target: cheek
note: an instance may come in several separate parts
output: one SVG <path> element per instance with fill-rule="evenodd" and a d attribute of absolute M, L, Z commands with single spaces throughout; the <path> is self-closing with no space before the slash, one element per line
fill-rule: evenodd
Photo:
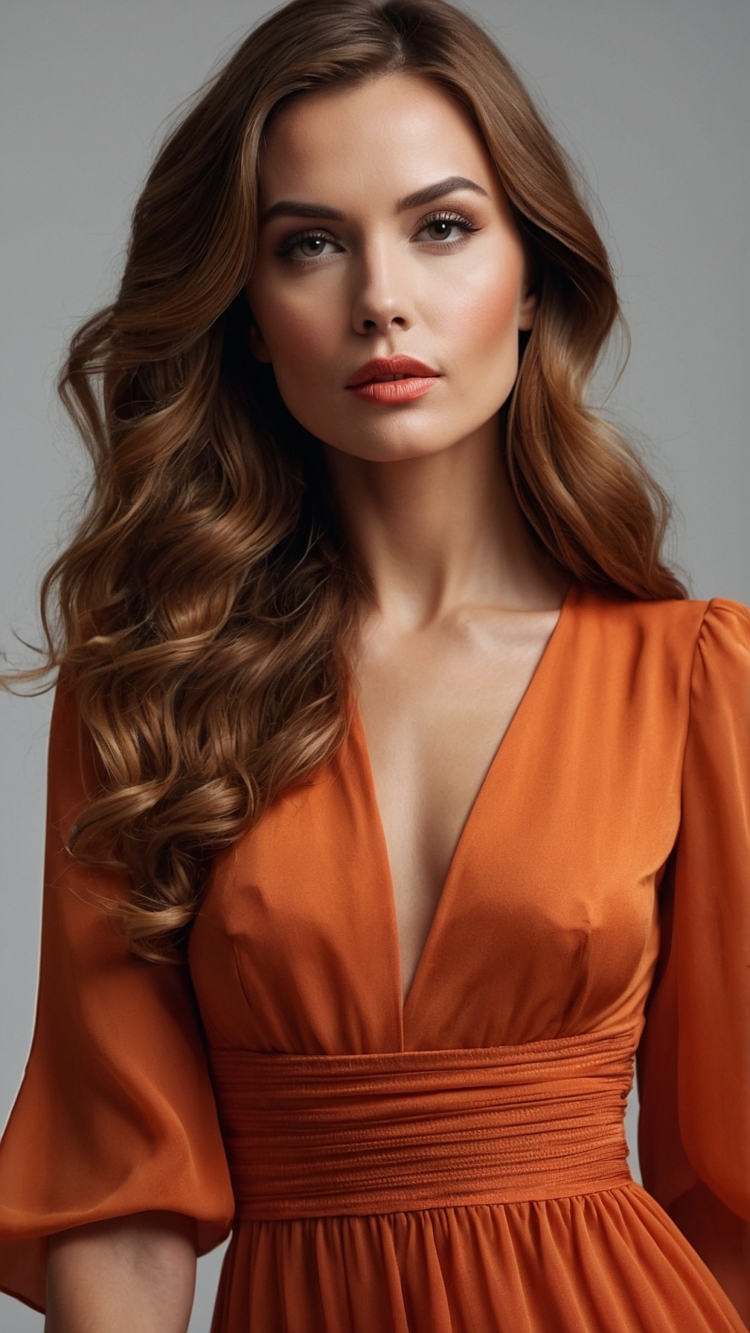
<path fill-rule="evenodd" d="M 295 291 L 257 289 L 248 295 L 270 356 L 278 389 L 289 411 L 308 431 L 327 439 L 331 389 L 338 387 L 335 372 L 337 365 L 336 353 L 340 339 L 340 322 L 335 302 L 326 298 L 315 282 L 302 282 Z"/>
<path fill-rule="evenodd" d="M 466 291 L 461 323 L 461 333 L 464 346 L 472 359 L 478 355 L 491 358 L 509 348 L 517 349 L 518 342 L 518 276 L 505 271 L 496 275 L 496 281 L 485 281 Z"/>
<path fill-rule="evenodd" d="M 277 290 L 257 293 L 254 308 L 266 343 L 277 371 L 281 371 L 284 366 L 297 372 L 325 358 L 326 347 L 337 323 L 333 311 L 333 303 L 315 288 L 315 283 L 302 283 L 296 291 Z"/>
<path fill-rule="evenodd" d="M 449 316 L 451 337 L 455 337 L 457 353 L 472 364 L 485 363 L 510 350 L 516 351 L 518 339 L 518 307 L 520 286 L 522 279 L 522 264 L 513 256 L 502 260 L 474 266 L 452 294 Z"/>

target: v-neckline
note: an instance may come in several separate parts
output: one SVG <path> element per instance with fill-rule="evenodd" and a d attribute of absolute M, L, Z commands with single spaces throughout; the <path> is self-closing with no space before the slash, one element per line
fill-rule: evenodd
<path fill-rule="evenodd" d="M 368 804 L 387 886 L 387 905 L 396 969 L 396 980 L 402 1042 L 407 1013 L 419 988 L 420 979 L 429 956 L 434 952 L 446 914 L 450 909 L 450 897 L 470 835 L 483 806 L 490 786 L 530 706 L 529 701 L 541 688 L 540 682 L 547 675 L 560 638 L 561 625 L 568 619 L 568 612 L 581 593 L 580 585 L 571 583 L 562 602 L 557 619 L 527 685 L 495 750 L 461 828 L 411 982 L 404 995 L 402 983 L 402 959 L 394 883 L 385 831 L 378 802 L 369 750 L 356 692 L 351 689 L 351 714 L 352 726 L 360 750 Z"/>

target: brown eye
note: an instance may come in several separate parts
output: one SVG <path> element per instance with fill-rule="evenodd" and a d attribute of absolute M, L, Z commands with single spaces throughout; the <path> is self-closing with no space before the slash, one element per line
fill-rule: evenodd
<path fill-rule="evenodd" d="M 432 239 L 445 239 L 450 233 L 456 224 L 443 220 L 437 220 L 428 224 L 428 229 L 432 234 Z"/>
<path fill-rule="evenodd" d="M 477 231 L 477 227 L 463 216 L 451 214 L 440 214 L 423 219 L 418 235 L 428 241 L 442 243 L 447 248 L 452 247 L 468 237 L 469 233 Z"/>
<path fill-rule="evenodd" d="M 319 232 L 310 232 L 291 236 L 278 247 L 277 254 L 283 257 L 288 257 L 291 261 L 299 264 L 308 262 L 328 253 L 325 247 L 330 245 L 335 247 L 335 243 L 330 236 Z"/>
<path fill-rule="evenodd" d="M 301 254 L 307 257 L 317 257 L 321 252 L 326 243 L 323 237 L 306 237 L 298 243 L 298 248 Z"/>

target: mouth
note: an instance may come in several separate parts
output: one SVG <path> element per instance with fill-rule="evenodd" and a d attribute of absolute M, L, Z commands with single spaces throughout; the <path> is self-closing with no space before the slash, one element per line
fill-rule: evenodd
<path fill-rule="evenodd" d="M 398 355 L 388 358 L 374 358 L 367 362 L 352 374 L 345 387 L 349 389 L 355 389 L 365 384 L 380 383 L 389 383 L 407 380 L 440 378 L 440 372 L 429 365 L 415 358 L 404 355 Z"/>
<path fill-rule="evenodd" d="M 414 378 L 414 376 L 406 375 L 391 375 L 375 376 L 365 383 L 385 383 L 410 378 Z M 350 387 L 357 387 L 355 386 L 347 386 Z"/>
<path fill-rule="evenodd" d="M 441 377 L 441 373 L 422 361 L 402 355 L 389 358 L 377 358 L 369 361 L 355 371 L 345 387 L 363 401 L 388 405 L 397 405 L 421 397 L 433 389 Z"/>

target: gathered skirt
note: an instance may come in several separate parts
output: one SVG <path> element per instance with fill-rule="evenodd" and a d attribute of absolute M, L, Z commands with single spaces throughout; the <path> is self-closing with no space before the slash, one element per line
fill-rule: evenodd
<path fill-rule="evenodd" d="M 632 1073 L 633 1031 L 624 1030 L 508 1047 L 348 1056 L 290 1056 L 221 1049 L 212 1053 L 212 1074 L 239 1214 L 223 1270 L 212 1333 L 634 1333 L 739 1333 L 743 1325 L 713 1277 L 659 1205 L 630 1177 L 622 1120 Z"/>

